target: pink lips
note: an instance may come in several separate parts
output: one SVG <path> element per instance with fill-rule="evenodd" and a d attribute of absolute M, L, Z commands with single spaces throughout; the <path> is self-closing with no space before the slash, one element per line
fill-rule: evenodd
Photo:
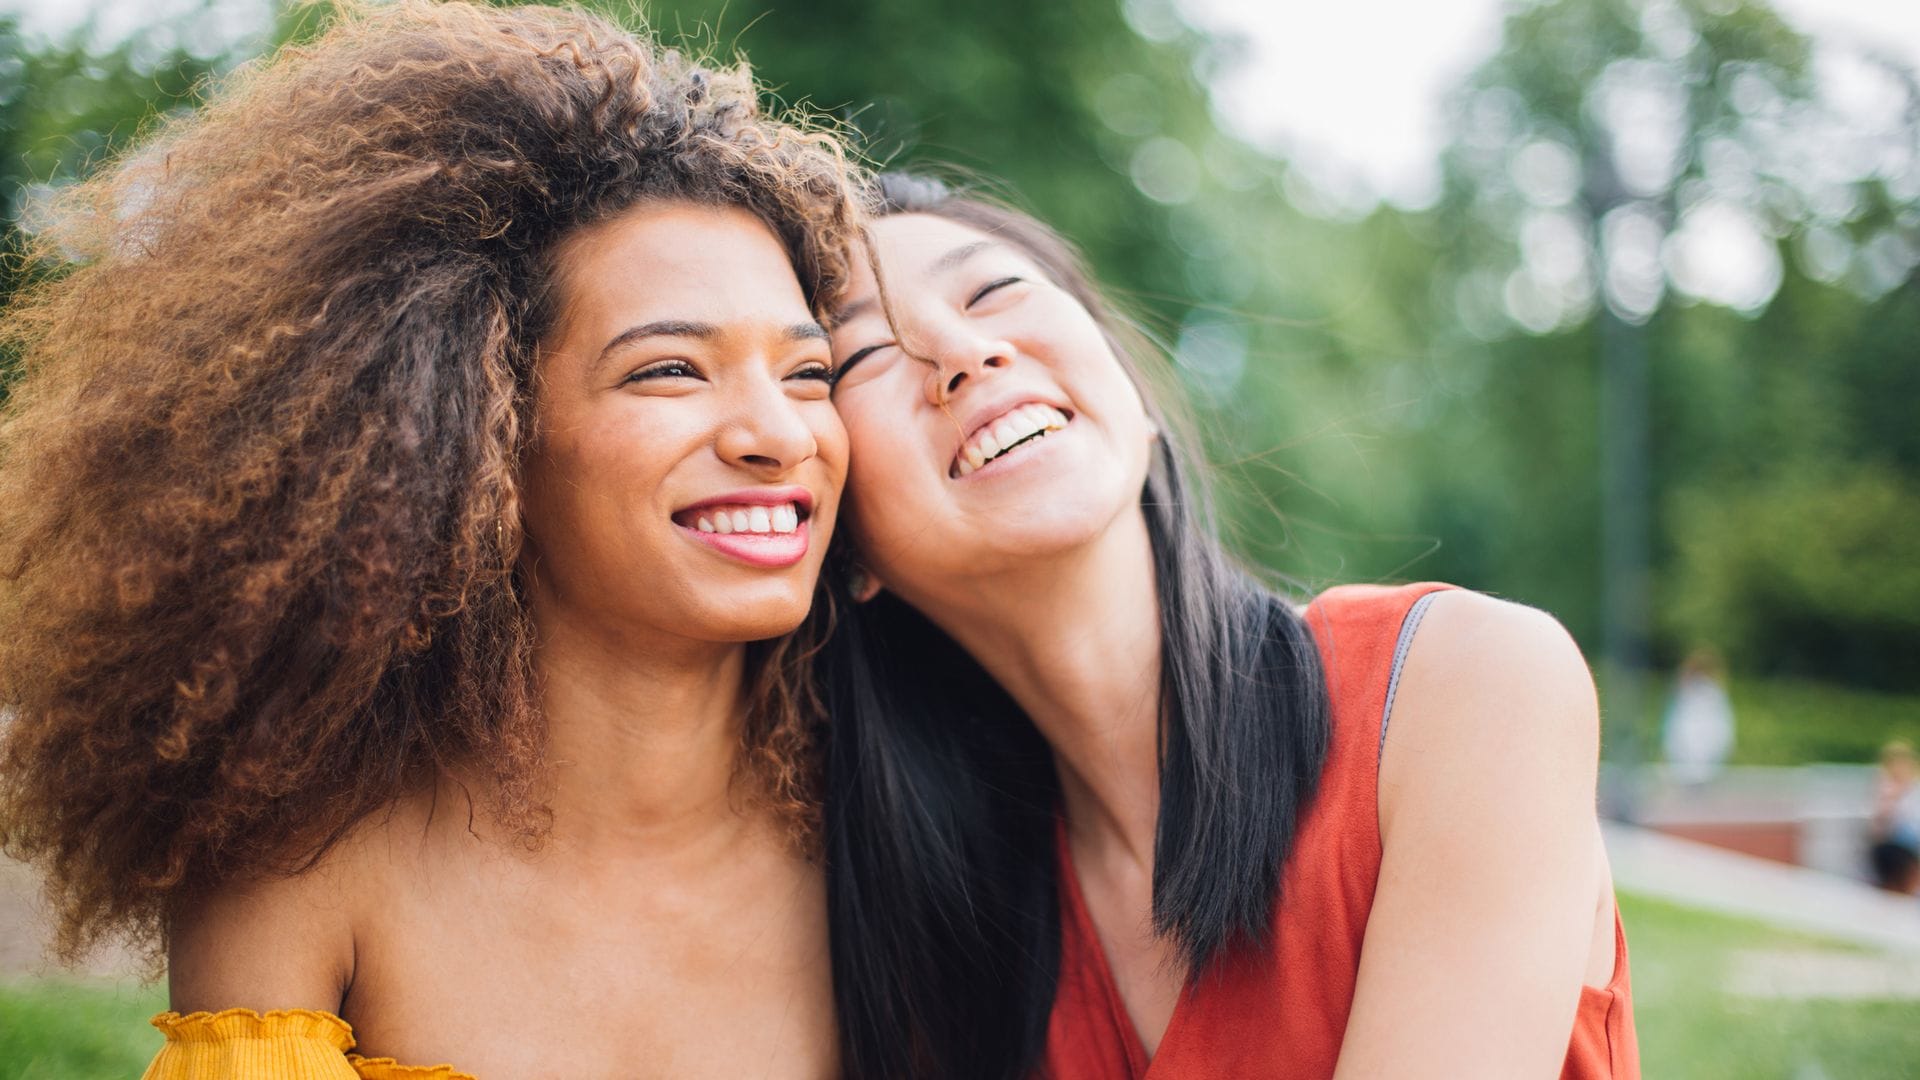
<path fill-rule="evenodd" d="M 681 525 L 684 533 L 722 553 L 752 566 L 774 568 L 790 566 L 800 561 L 807 553 L 810 535 L 808 521 L 802 520 L 794 531 L 787 533 L 707 533 Z"/>
<path fill-rule="evenodd" d="M 814 501 L 810 491 L 798 484 L 776 487 L 759 487 L 718 494 L 675 511 L 671 518 L 684 534 L 722 554 L 751 566 L 766 568 L 782 568 L 796 564 L 806 556 L 810 542 L 809 522 Z M 791 503 L 800 517 L 792 532 L 736 532 L 727 533 L 702 531 L 696 524 L 702 511 L 727 506 L 778 506 Z"/>

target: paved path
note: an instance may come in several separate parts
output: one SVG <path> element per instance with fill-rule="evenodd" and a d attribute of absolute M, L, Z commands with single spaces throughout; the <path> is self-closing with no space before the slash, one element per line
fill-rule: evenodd
<path fill-rule="evenodd" d="M 1608 823 L 1603 826 L 1616 885 L 1624 891 L 1812 933 L 1850 943 L 1904 953 L 1920 954 L 1920 898 L 1897 896 L 1844 877 L 1791 866 L 1667 836 L 1644 829 Z"/>
<path fill-rule="evenodd" d="M 1920 999 L 1920 953 L 1897 951 L 1842 952 L 1831 948 L 1821 948 L 1740 950 L 1733 955 L 1726 988 L 1739 995 L 1756 998 L 1854 1000 Z"/>

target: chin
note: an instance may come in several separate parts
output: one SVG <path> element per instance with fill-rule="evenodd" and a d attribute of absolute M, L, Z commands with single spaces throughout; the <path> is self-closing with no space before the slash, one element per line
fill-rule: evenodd
<path fill-rule="evenodd" d="M 1078 492 L 1081 497 L 1059 497 L 1036 501 L 1002 514 L 993 535 L 996 547 L 1016 553 L 1037 556 L 1057 554 L 1092 543 L 1105 534 L 1125 512 L 1138 507 L 1138 500 L 1117 492 L 1108 497 L 1100 497 L 1101 493 Z"/>
<path fill-rule="evenodd" d="M 701 612 L 694 616 L 699 625 L 687 636 L 715 642 L 750 642 L 780 637 L 798 628 L 805 619 L 811 607 L 811 592 L 800 596 L 762 597 L 742 600 Z"/>

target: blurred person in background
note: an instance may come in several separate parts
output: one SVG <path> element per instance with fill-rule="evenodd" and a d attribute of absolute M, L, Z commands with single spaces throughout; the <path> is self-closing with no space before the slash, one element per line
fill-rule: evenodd
<path fill-rule="evenodd" d="M 1627 956 L 1595 813 L 1598 714 L 1589 672 L 1567 633 L 1543 612 L 1438 584 L 1333 587 L 1302 607 L 1264 586 L 1230 560 L 1216 537 L 1189 441 L 1141 379 L 1153 351 L 1107 304 L 1068 244 L 1039 221 L 924 177 L 881 177 L 882 216 L 834 326 L 836 397 L 853 449 L 844 540 L 835 573 L 836 633 L 823 655 L 830 702 L 828 857 L 836 984 L 849 1069 L 855 1076 L 1121 1078 L 1269 1077 L 1638 1077 Z"/>
<path fill-rule="evenodd" d="M 793 632 L 809 610 L 844 474 L 847 440 L 828 395 L 831 355 L 820 319 L 843 286 L 858 202 L 836 142 L 761 113 L 747 72 L 702 66 L 577 11 L 412 2 L 351 8 L 319 41 L 273 56 L 76 188 L 40 254 L 78 263 L 28 294 L 3 324 L 24 370 L 0 423 L 1 704 L 13 717 L 0 748 L 0 825 L 7 849 L 44 869 L 66 957 L 110 936 L 166 951 L 172 1005 L 149 1077 L 756 1076 L 819 1078 L 837 1074 L 811 728 L 819 718 Z"/>
<path fill-rule="evenodd" d="M 1885 744 L 1881 751 L 1869 827 L 1868 861 L 1875 883 L 1884 889 L 1909 894 L 1920 892 L 1920 786 L 1915 749 L 1902 739 Z"/>
<path fill-rule="evenodd" d="M 1670 775 L 1683 784 L 1703 784 L 1717 775 L 1732 751 L 1735 738 L 1735 718 L 1724 680 L 1724 666 L 1717 652 L 1709 648 L 1697 648 L 1688 654 L 1679 670 L 1663 720 L 1663 748 Z"/>
<path fill-rule="evenodd" d="M 1905 896 L 1920 893 L 1920 852 L 1909 846 L 1889 841 L 1878 841 L 1870 846 L 1868 854 L 1869 870 L 1876 886 Z"/>

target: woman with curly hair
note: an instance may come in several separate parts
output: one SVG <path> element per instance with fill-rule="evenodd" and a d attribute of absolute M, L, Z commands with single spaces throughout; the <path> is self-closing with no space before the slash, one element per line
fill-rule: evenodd
<path fill-rule="evenodd" d="M 174 1011 L 155 1019 L 167 1040 L 148 1076 L 343 1077 L 486 1075 L 830 1075 L 837 1069 L 810 733 L 817 711 L 794 632 L 809 608 L 846 464 L 846 440 L 827 395 L 830 358 L 820 319 L 843 287 L 858 205 L 834 140 L 759 113 L 746 71 L 704 67 L 578 12 L 411 2 L 349 11 L 323 38 L 253 68 L 76 190 L 40 253 L 65 262 L 5 317 L 20 374 L 0 425 L 1 825 L 7 850 L 42 866 L 68 958 L 111 936 L 166 953 Z"/>

